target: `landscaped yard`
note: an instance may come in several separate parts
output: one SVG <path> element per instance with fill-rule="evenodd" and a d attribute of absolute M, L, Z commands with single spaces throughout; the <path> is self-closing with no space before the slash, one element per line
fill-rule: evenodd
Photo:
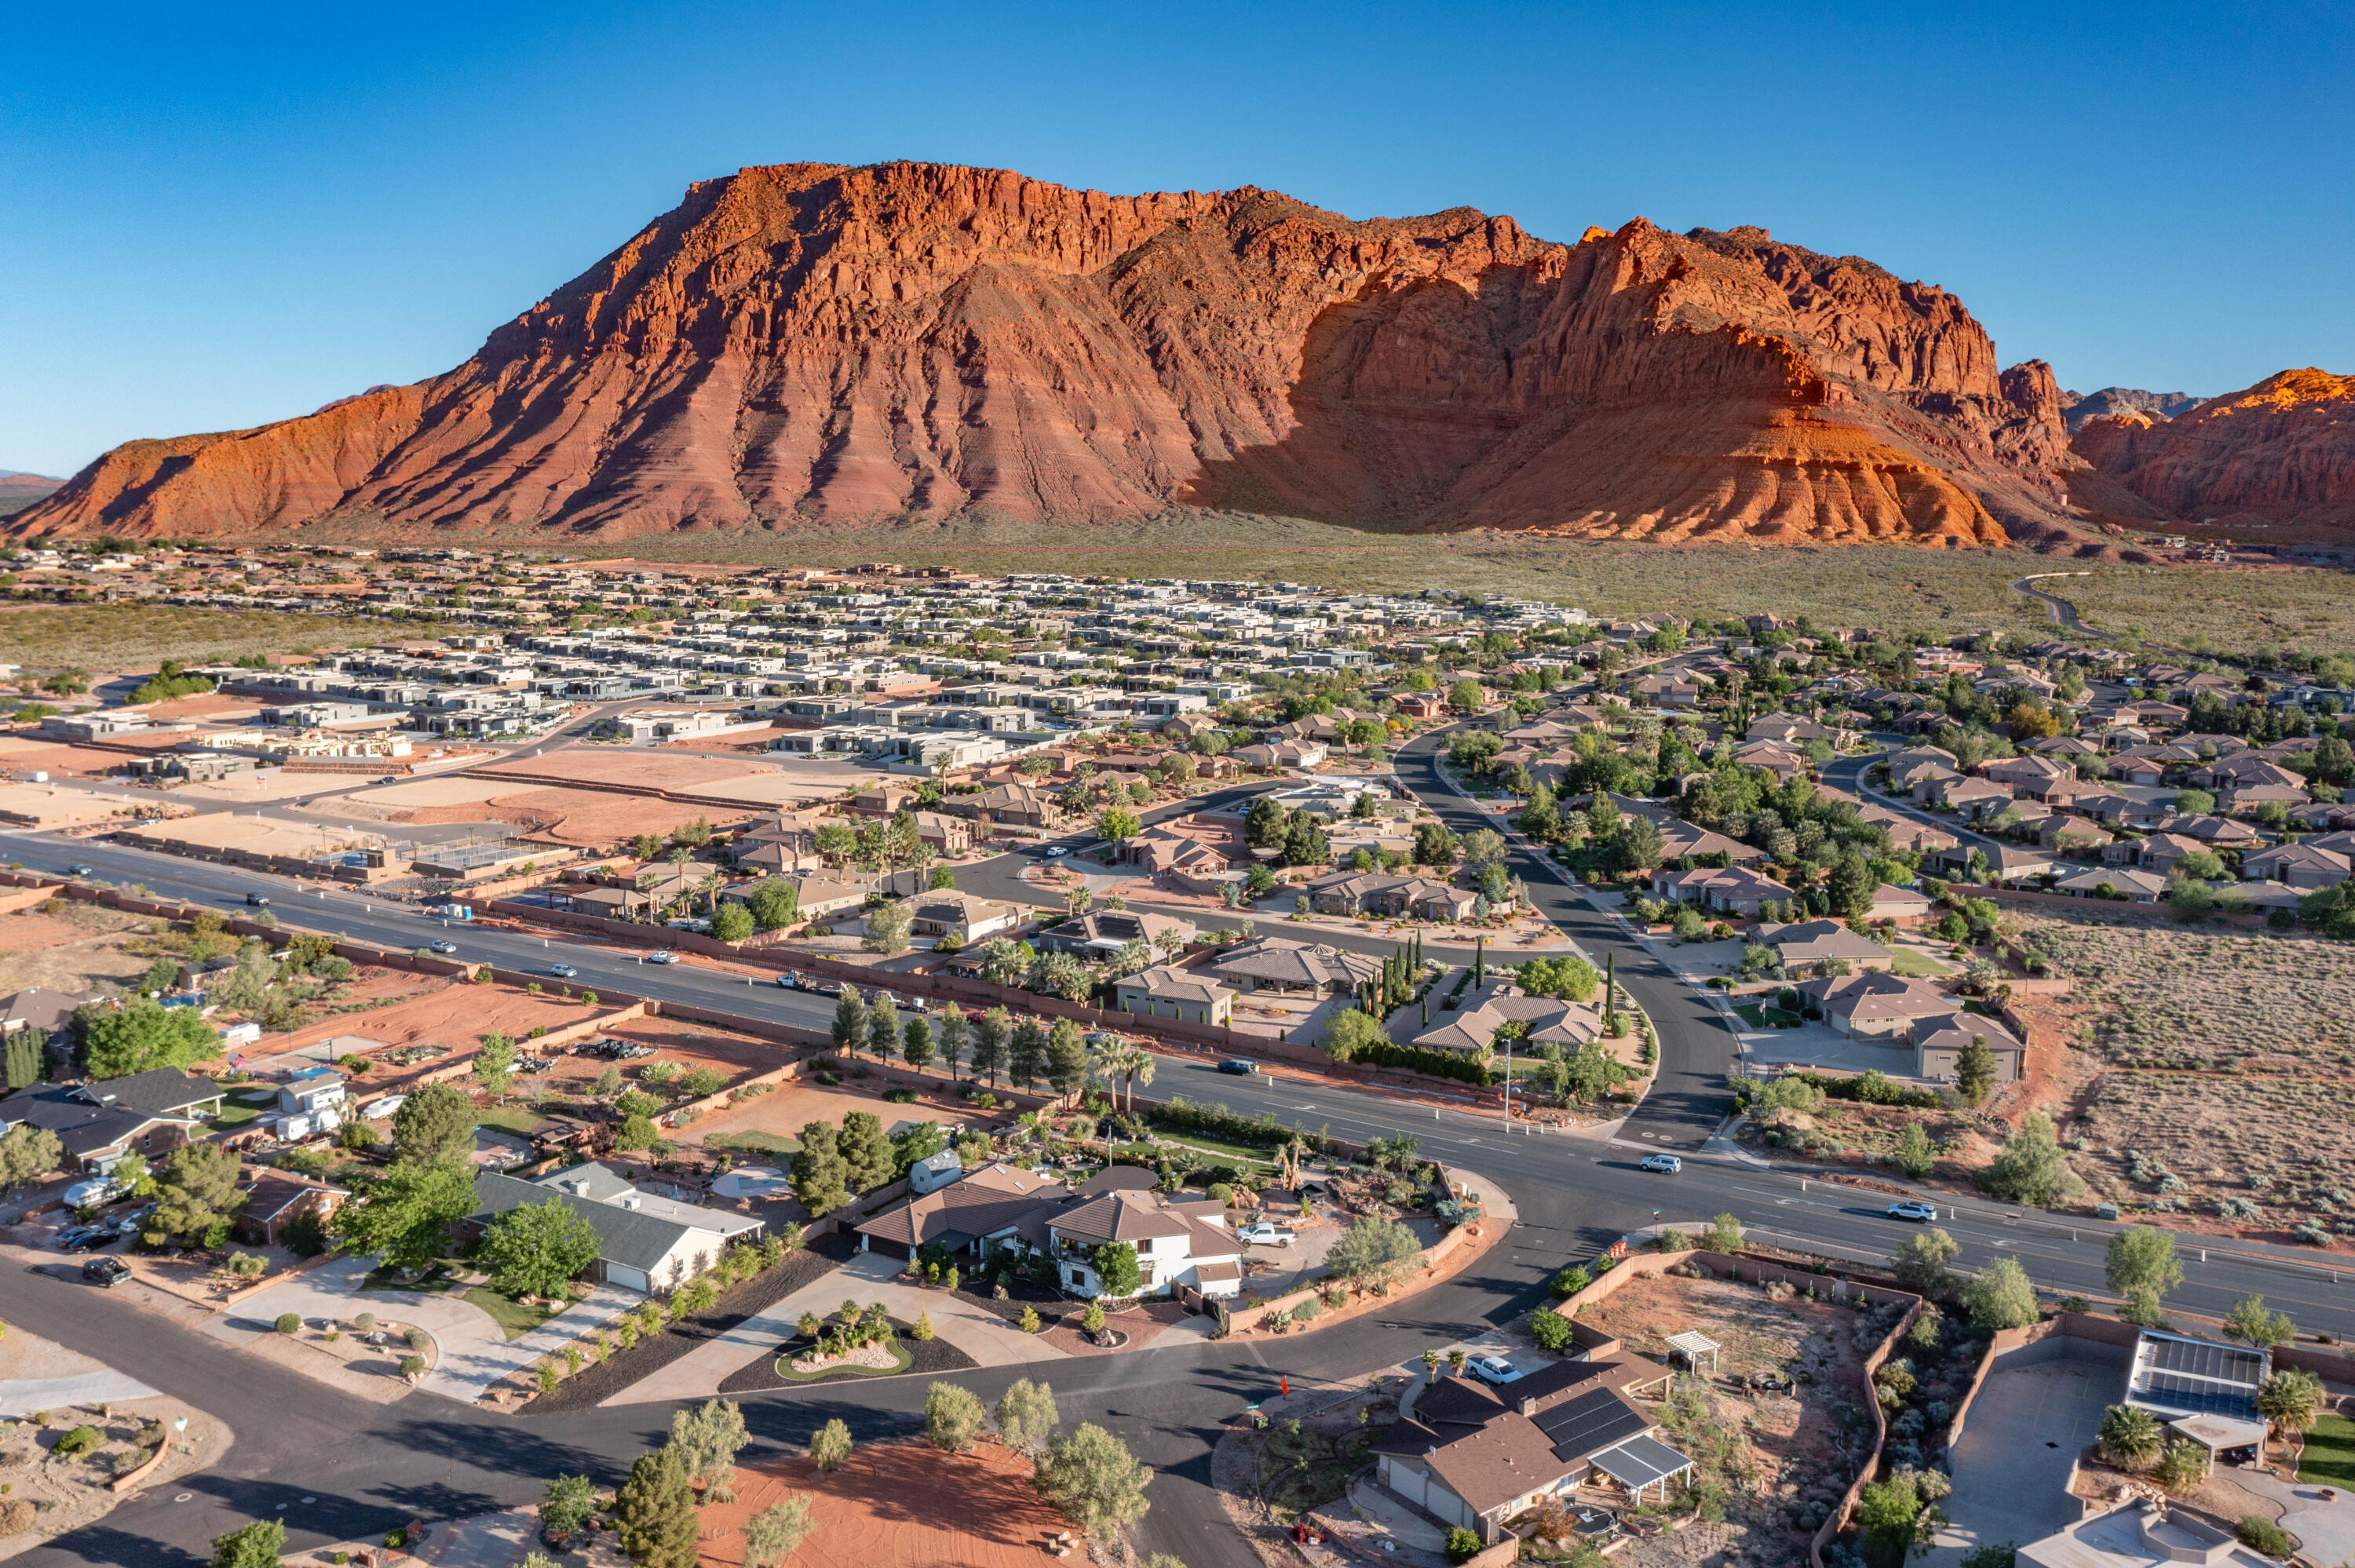
<path fill-rule="evenodd" d="M 2355 1486 L 2355 1420 L 2334 1414 L 2322 1414 L 2307 1436 L 2297 1477 L 2298 1481 L 2342 1488 Z"/>
<path fill-rule="evenodd" d="M 705 1140 L 707 1147 L 734 1150 L 758 1154 L 790 1155 L 799 1152 L 800 1143 L 798 1138 L 752 1129 L 747 1129 L 717 1135 Z"/>
<path fill-rule="evenodd" d="M 467 1290 L 461 1298 L 489 1314 L 499 1325 L 506 1339 L 512 1341 L 539 1326 L 556 1314 L 556 1308 L 547 1306 L 527 1306 L 485 1284 Z"/>
<path fill-rule="evenodd" d="M 1735 1005 L 1734 1011 L 1753 1029 L 1796 1027 L 1805 1021 L 1799 1015 L 1770 1004 L 1744 1003 Z"/>
<path fill-rule="evenodd" d="M 525 1136 L 544 1118 L 536 1111 L 527 1107 L 500 1107 L 478 1110 L 474 1124 L 479 1128 L 485 1127 Z"/>
<path fill-rule="evenodd" d="M 1273 1170 L 1273 1164 L 1267 1150 L 1192 1133 L 1180 1135 L 1156 1130 L 1154 1135 L 1156 1142 L 1182 1145 L 1241 1162 L 1263 1172 Z"/>
<path fill-rule="evenodd" d="M 1953 973 L 1954 966 L 1941 962 L 1918 950 L 1900 946 L 1891 949 L 1891 972 L 1900 977 L 1930 978 Z"/>

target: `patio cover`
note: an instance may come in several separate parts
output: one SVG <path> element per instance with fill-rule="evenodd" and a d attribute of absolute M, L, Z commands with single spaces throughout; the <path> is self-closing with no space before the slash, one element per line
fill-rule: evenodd
<path fill-rule="evenodd" d="M 1694 1462 L 1649 1436 L 1639 1436 L 1593 1456 L 1592 1464 L 1627 1489 L 1631 1495 L 1691 1469 Z"/>

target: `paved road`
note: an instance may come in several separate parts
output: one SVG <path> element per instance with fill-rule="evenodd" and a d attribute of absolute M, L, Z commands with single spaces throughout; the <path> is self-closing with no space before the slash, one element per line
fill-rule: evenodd
<path fill-rule="evenodd" d="M 1883 1215 L 1884 1198 L 1764 1168 L 1722 1151 L 1693 1152 L 1717 1123 L 1734 1039 L 1714 1014 L 1678 1005 L 1691 997 L 1613 918 L 1598 916 L 1529 862 L 1521 874 L 1586 944 L 1621 951 L 1621 978 L 1659 1023 L 1668 1097 L 1629 1120 L 1619 1139 L 1508 1135 L 1495 1119 L 1314 1081 L 1279 1070 L 1271 1082 L 1222 1076 L 1200 1063 L 1161 1057 L 1154 1088 L 1350 1137 L 1415 1135 L 1427 1156 L 1476 1168 L 1505 1188 L 1522 1216 L 1511 1239 L 1464 1275 L 1348 1331 L 1239 1345 L 1191 1344 L 1130 1356 L 1064 1360 L 1028 1369 L 1055 1382 L 1066 1421 L 1098 1420 L 1160 1471 L 1142 1542 L 1199 1568 L 1251 1568 L 1253 1560 L 1207 1491 L 1208 1452 L 1225 1421 L 1284 1377 L 1346 1379 L 1512 1320 L 1541 1297 L 1546 1277 L 1634 1227 L 1732 1213 L 1762 1238 L 1864 1262 L 1882 1260 L 1913 1231 Z M 209 1537 L 282 1505 L 295 1546 L 376 1533 L 409 1517 L 453 1517 L 530 1499 L 549 1474 L 583 1468 L 609 1482 L 667 1426 L 666 1406 L 632 1406 L 538 1420 L 492 1417 L 422 1394 L 386 1408 L 366 1404 L 112 1300 L 54 1266 L 0 1276 L 0 1316 L 80 1350 L 229 1422 L 240 1440 L 224 1464 L 27 1554 L 31 1562 L 173 1563 L 199 1560 Z M 410 948 L 432 927 L 413 913 L 346 892 L 304 898 L 285 879 L 109 846 L 13 835 L 8 857 L 52 872 L 77 859 L 175 897 L 240 905 L 247 890 L 268 890 L 284 920 Z M 2355 1291 L 2290 1250 L 2241 1246 L 2207 1263 L 2192 1251 L 2175 1306 L 2215 1315 L 2254 1288 L 2309 1328 L 2355 1333 Z M 2049 1288 L 2098 1294 L 2109 1227 L 1970 1203 L 1945 1222 L 1968 1267 L 2010 1255 Z M 662 969 L 559 940 L 581 980 L 823 1026 L 830 1004 L 688 963 Z M 868 1438 L 914 1427 L 925 1381 L 912 1378 L 746 1399 L 747 1422 L 760 1441 L 793 1448 L 830 1416 Z M 470 956 L 515 964 L 558 956 L 527 935 L 464 932 Z M 1681 1176 L 1650 1176 L 1636 1161 L 1666 1133 L 1689 1155 Z M 961 1378 L 988 1399 L 1026 1369 L 1000 1368 Z"/>
<path fill-rule="evenodd" d="M 2009 585 L 2013 590 L 2044 603 L 2052 620 L 2065 630 L 2073 633 L 2087 633 L 2075 608 L 2069 600 L 2033 586 L 2038 580 L 2073 577 L 2090 577 L 2091 572 L 2057 572 L 2024 576 Z"/>

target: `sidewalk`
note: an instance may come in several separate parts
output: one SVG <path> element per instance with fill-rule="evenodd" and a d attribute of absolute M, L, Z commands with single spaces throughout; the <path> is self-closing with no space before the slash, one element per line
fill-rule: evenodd
<path fill-rule="evenodd" d="M 867 1304 L 881 1300 L 891 1316 L 911 1324 L 921 1315 L 930 1314 L 937 1336 L 986 1368 L 1061 1358 L 1063 1354 L 1039 1336 L 1030 1335 L 952 1292 L 911 1287 L 897 1278 L 904 1263 L 875 1253 L 864 1253 L 605 1401 L 604 1406 L 706 1398 L 717 1395 L 722 1380 L 799 1331 L 797 1320 L 805 1310 L 830 1317 L 847 1298 Z"/>

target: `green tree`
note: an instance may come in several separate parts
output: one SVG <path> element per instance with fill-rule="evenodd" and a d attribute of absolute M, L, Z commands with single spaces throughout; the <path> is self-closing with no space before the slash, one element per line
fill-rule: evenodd
<path fill-rule="evenodd" d="M 1934 1151 L 1925 1129 L 1920 1122 L 1908 1122 L 1901 1135 L 1896 1155 L 1900 1167 L 1909 1177 L 1918 1181 L 1928 1176 L 1934 1167 Z"/>
<path fill-rule="evenodd" d="M 848 1168 L 842 1155 L 840 1137 L 831 1121 L 818 1120 L 805 1125 L 800 1133 L 800 1147 L 793 1157 L 791 1168 L 794 1192 L 803 1207 L 815 1219 L 847 1206 L 851 1197 Z"/>
<path fill-rule="evenodd" d="M 484 1036 L 473 1065 L 473 1071 L 479 1086 L 496 1100 L 504 1097 L 512 1086 L 514 1063 L 517 1053 L 515 1043 L 505 1034 L 494 1033 Z"/>
<path fill-rule="evenodd" d="M 1855 1517 L 1865 1536 L 1866 1561 L 1884 1568 L 1927 1551 L 1941 1513 L 1934 1507 L 1925 1505 L 1910 1473 L 1901 1473 L 1885 1481 L 1868 1484 L 1859 1492 Z"/>
<path fill-rule="evenodd" d="M 1110 807 L 1099 813 L 1095 823 L 1099 837 L 1115 843 L 1135 837 L 1142 828 L 1141 819 L 1136 812 L 1121 807 Z"/>
<path fill-rule="evenodd" d="M 1134 1245 L 1124 1241 L 1099 1245 L 1091 1255 L 1091 1264 L 1100 1282 L 1103 1293 L 1116 1298 L 1134 1296 L 1141 1286 L 1141 1272 Z"/>
<path fill-rule="evenodd" d="M 1450 709 L 1460 715 L 1470 716 L 1480 712 L 1484 705 L 1485 694 L 1477 680 L 1465 677 L 1454 683 L 1449 689 L 1448 703 Z"/>
<path fill-rule="evenodd" d="M 237 1531 L 213 1539 L 209 1568 L 279 1568 L 285 1542 L 285 1529 L 282 1522 L 272 1520 L 253 1521 Z"/>
<path fill-rule="evenodd" d="M 163 1067 L 182 1067 L 219 1055 L 221 1042 L 213 1029 L 191 1008 L 165 1008 L 152 1000 L 143 999 L 113 1012 L 89 1010 L 80 1022 L 85 1063 L 93 1078 L 110 1079 Z"/>
<path fill-rule="evenodd" d="M 2166 1444 L 2153 1476 L 2158 1484 L 2170 1497 L 2183 1497 L 2197 1489 L 2208 1468 L 2209 1457 L 2207 1449 L 2186 1440 Z"/>
<path fill-rule="evenodd" d="M 2300 1370 L 2275 1372 L 2260 1386 L 2255 1401 L 2256 1409 L 2276 1433 L 2304 1433 L 2314 1425 L 2324 1405 L 2325 1389 L 2317 1374 Z"/>
<path fill-rule="evenodd" d="M 20 1121 L 0 1139 L 0 1190 L 8 1190 L 35 1181 L 57 1169 L 62 1155 L 62 1142 L 55 1132 L 26 1121 Z"/>
<path fill-rule="evenodd" d="M 2039 1208 L 2052 1208 L 2066 1198 L 2073 1183 L 2050 1119 L 2041 1112 L 2030 1110 L 1981 1177 L 1982 1185 L 1996 1197 Z"/>
<path fill-rule="evenodd" d="M 883 955 L 893 955 L 906 950 L 910 945 L 911 914 L 904 906 L 895 903 L 884 903 L 868 911 L 861 946 L 864 950 Z"/>
<path fill-rule="evenodd" d="M 13 1091 L 29 1086 L 41 1080 L 47 1054 L 48 1032 L 35 1027 L 27 1027 L 6 1036 L 5 1050 L 5 1070 L 7 1087 Z"/>
<path fill-rule="evenodd" d="M 2243 1341 L 2262 1351 L 2295 1340 L 2296 1325 L 2286 1314 L 2266 1308 L 2263 1297 L 2254 1295 L 2238 1301 L 2222 1324 L 2222 1330 L 2227 1338 Z"/>
<path fill-rule="evenodd" d="M 1743 1229 L 1738 1218 L 1730 1213 L 1721 1213 L 1712 1221 L 1706 1246 L 1721 1254 L 1732 1254 L 1739 1251 L 1742 1244 Z"/>
<path fill-rule="evenodd" d="M 595 1514 L 595 1489 L 586 1475 L 559 1475 L 547 1482 L 538 1516 L 541 1533 L 551 1544 L 559 1544 L 587 1527 Z"/>
<path fill-rule="evenodd" d="M 1075 1021 L 1065 1017 L 1057 1021 L 1048 1033 L 1045 1075 L 1049 1086 L 1066 1101 L 1087 1084 L 1089 1063 L 1082 1030 Z"/>
<path fill-rule="evenodd" d="M 1929 1298 L 1943 1295 L 1952 1283 L 1948 1268 L 1959 1253 L 1959 1244 L 1944 1230 L 1934 1228 L 1909 1237 L 1895 1253 L 1893 1272 L 1899 1282 L 1908 1289 Z"/>
<path fill-rule="evenodd" d="M 600 1253 L 600 1238 L 588 1222 L 558 1198 L 540 1202 L 522 1204 L 494 1218 L 488 1226 L 476 1255 L 498 1289 L 506 1292 L 562 1298 L 570 1281 L 595 1262 Z"/>
<path fill-rule="evenodd" d="M 1143 1517 L 1150 1506 L 1143 1492 L 1152 1472 L 1134 1458 L 1123 1442 L 1091 1422 L 1055 1440 L 1039 1462 L 1033 1483 L 1039 1492 L 1091 1536 L 1102 1539 L 1116 1535 Z"/>
<path fill-rule="evenodd" d="M 995 1423 L 1006 1446 L 1016 1453 L 1034 1456 L 1042 1451 L 1053 1436 L 1060 1423 L 1051 1385 L 1025 1379 L 1017 1380 L 1001 1396 L 993 1413 Z"/>
<path fill-rule="evenodd" d="M 879 1114 L 856 1110 L 846 1115 L 839 1147 L 846 1171 L 846 1181 L 855 1192 L 864 1193 L 889 1183 L 895 1176 L 894 1152 Z"/>
<path fill-rule="evenodd" d="M 1048 1040 L 1047 1032 L 1036 1018 L 1026 1017 L 1014 1029 L 1008 1046 L 1007 1077 L 1018 1087 L 1027 1091 L 1045 1072 Z"/>
<path fill-rule="evenodd" d="M 797 885 L 783 877 L 773 877 L 764 880 L 756 886 L 746 904 L 758 929 L 765 933 L 792 926 L 797 917 L 799 891 Z"/>
<path fill-rule="evenodd" d="M 1975 1327 L 1990 1331 L 2026 1326 L 2037 1320 L 2038 1311 L 2033 1287 L 2019 1264 L 2011 1257 L 1997 1258 L 1970 1280 L 1962 1290 L 1962 1302 Z"/>
<path fill-rule="evenodd" d="M 681 1409 L 674 1414 L 668 1446 L 677 1453 L 690 1480 L 704 1482 L 706 1500 L 722 1502 L 734 1501 L 732 1488 L 736 1456 L 750 1440 L 739 1404 L 735 1401 L 712 1398 L 697 1409 Z"/>
<path fill-rule="evenodd" d="M 2168 1233 L 2147 1225 L 2122 1230 L 2112 1235 L 2105 1255 L 2105 1277 L 2110 1289 L 2125 1299 L 2129 1320 L 2154 1324 L 2159 1319 L 2161 1298 L 2183 1281 L 2183 1268 L 2176 1254 L 2173 1237 Z"/>
<path fill-rule="evenodd" d="M 1368 1279 L 1379 1281 L 1421 1254 L 1421 1243 L 1412 1231 L 1398 1221 L 1369 1215 L 1354 1220 L 1332 1244 L 1326 1259 L 1329 1275 L 1338 1280 Z"/>
<path fill-rule="evenodd" d="M 473 1176 L 466 1167 L 447 1160 L 426 1164 L 396 1164 L 336 1212 L 334 1229 L 340 1245 L 354 1254 L 377 1256 L 383 1266 L 412 1270 L 422 1268 L 445 1254 L 451 1227 L 475 1209 Z"/>
<path fill-rule="evenodd" d="M 246 1202 L 246 1195 L 237 1189 L 241 1161 L 234 1151 L 218 1144 L 206 1142 L 179 1145 L 167 1156 L 159 1187 L 154 1227 L 187 1244 L 207 1243 L 217 1226 L 223 1228 Z"/>
<path fill-rule="evenodd" d="M 927 1437 L 935 1447 L 953 1453 L 965 1450 L 986 1420 L 986 1410 L 978 1397 L 962 1385 L 936 1381 L 928 1386 L 925 1404 Z"/>
<path fill-rule="evenodd" d="M 667 1446 L 639 1457 L 617 1494 L 613 1513 L 616 1538 L 623 1550 L 643 1568 L 697 1568 L 699 1521 L 687 1471 L 680 1457 Z"/>
<path fill-rule="evenodd" d="M 744 1568 L 777 1568 L 813 1531 L 810 1499 L 806 1494 L 792 1492 L 746 1522 Z"/>
<path fill-rule="evenodd" d="M 2107 1408 L 2099 1427 L 2099 1444 L 2105 1458 L 2123 1468 L 2140 1469 L 2158 1460 L 2165 1443 L 2165 1430 L 2151 1412 L 2134 1405 L 2118 1404 Z"/>
<path fill-rule="evenodd" d="M 710 916 L 710 931 L 715 939 L 729 943 L 742 942 L 753 935 L 757 927 L 756 915 L 741 902 L 725 902 Z"/>
<path fill-rule="evenodd" d="M 911 1067 L 921 1072 L 933 1060 L 934 1049 L 931 1027 L 926 1018 L 920 1015 L 909 1020 L 902 1032 L 901 1055 L 904 1062 Z"/>
<path fill-rule="evenodd" d="M 972 1050 L 969 1062 L 970 1075 L 994 1088 L 998 1075 L 1006 1069 L 1012 1030 L 1010 1015 L 1003 1006 L 987 1010 L 974 1022 Z"/>
<path fill-rule="evenodd" d="M 845 1424 L 838 1418 L 831 1419 L 812 1436 L 807 1447 L 808 1458 L 822 1471 L 832 1472 L 848 1461 L 853 1449 L 853 1441 Z"/>
<path fill-rule="evenodd" d="M 392 1118 L 395 1161 L 405 1165 L 467 1160 L 473 1150 L 477 1112 L 470 1096 L 452 1084 L 441 1083 L 427 1086 L 409 1095 Z"/>
<path fill-rule="evenodd" d="M 896 1001 L 888 993 L 879 991 L 874 994 L 868 1009 L 868 1038 L 870 1048 L 879 1060 L 887 1063 L 900 1048 L 902 1027 Z"/>
<path fill-rule="evenodd" d="M 1834 915 L 1844 919 L 1863 919 L 1868 916 L 1879 887 L 1879 881 L 1863 853 L 1852 850 L 1841 857 L 1832 870 L 1827 889 Z"/>
<path fill-rule="evenodd" d="M 1331 1013 L 1327 1020 L 1325 1048 L 1329 1058 L 1337 1063 L 1346 1063 L 1356 1059 L 1369 1048 L 1390 1044 L 1391 1041 L 1381 1022 L 1370 1014 L 1358 1008 L 1348 1008 Z"/>
<path fill-rule="evenodd" d="M 868 1033 L 868 1015 L 865 1001 L 855 986 L 846 985 L 838 1000 L 831 1026 L 831 1035 L 837 1049 L 855 1056 L 867 1043 Z"/>
<path fill-rule="evenodd" d="M 1974 1034 L 1956 1058 L 1955 1089 L 1973 1107 L 1982 1106 L 1992 1091 L 1997 1080 L 1997 1065 L 1992 1052 L 1983 1035 Z"/>

